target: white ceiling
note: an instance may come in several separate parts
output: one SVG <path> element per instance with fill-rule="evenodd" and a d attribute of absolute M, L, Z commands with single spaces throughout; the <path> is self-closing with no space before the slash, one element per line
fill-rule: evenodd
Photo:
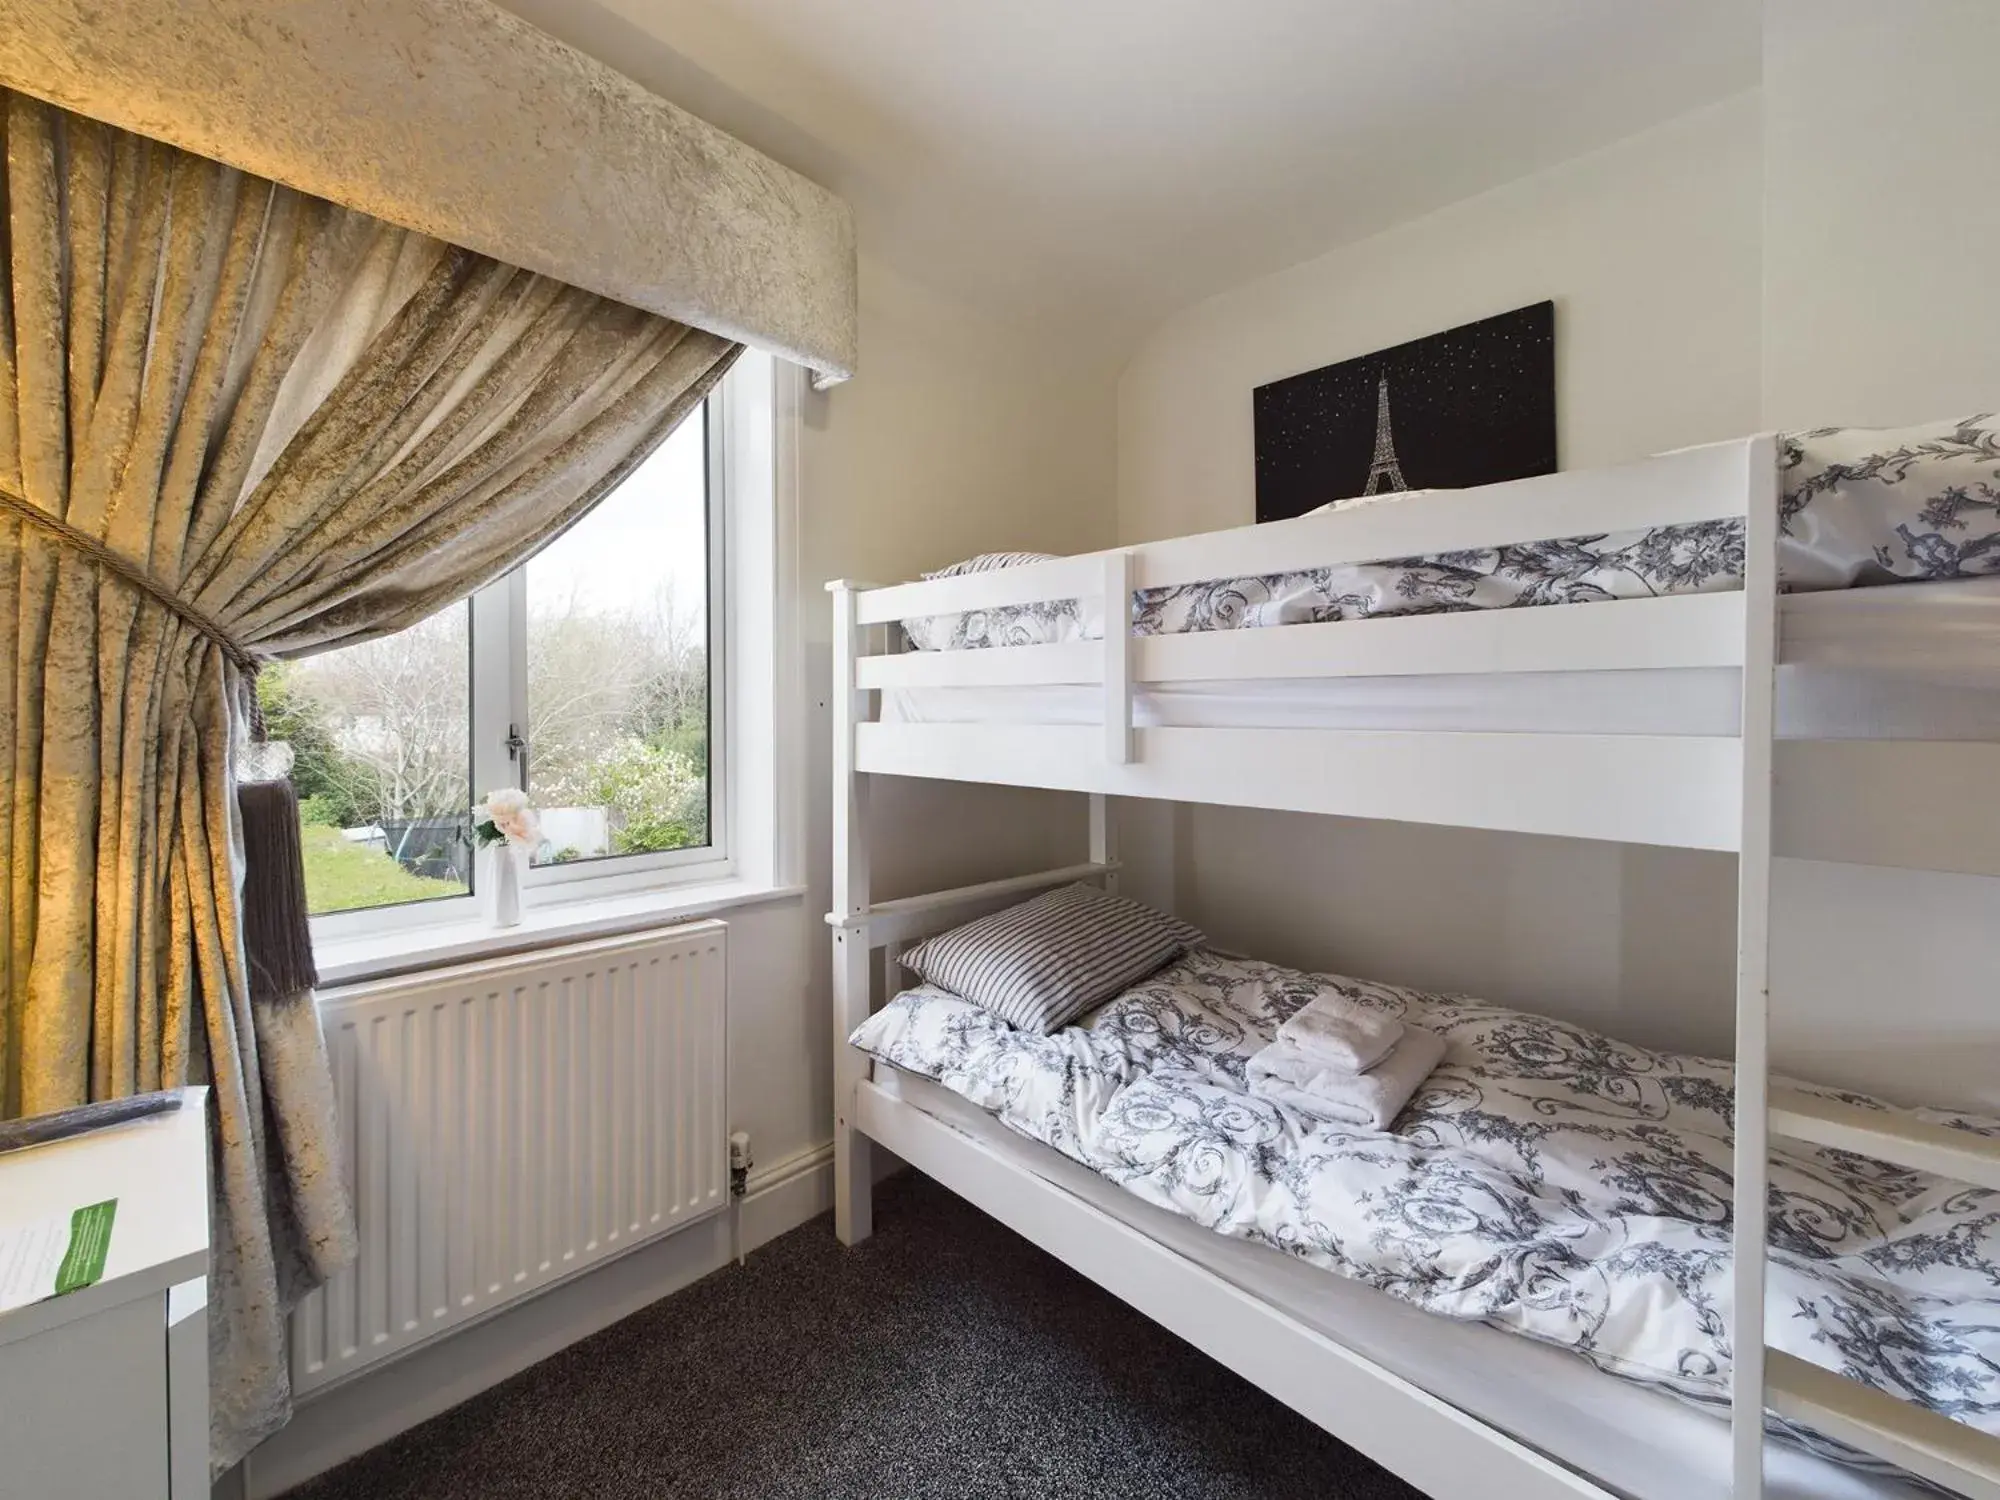
<path fill-rule="evenodd" d="M 501 0 L 510 9 L 839 191 L 855 205 L 863 252 L 999 314 L 1062 327 L 1124 347 L 1179 306 L 1612 141 L 1758 82 L 1759 0 L 988 0 Z"/>

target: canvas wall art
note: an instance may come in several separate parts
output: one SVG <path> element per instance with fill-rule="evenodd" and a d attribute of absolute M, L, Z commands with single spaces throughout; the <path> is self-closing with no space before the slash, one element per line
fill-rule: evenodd
<path fill-rule="evenodd" d="M 1257 520 L 1266 521 L 1296 516 L 1335 499 L 1407 489 L 1460 488 L 1554 472 L 1557 467 L 1554 302 L 1546 301 L 1261 386 L 1254 391 Z"/>

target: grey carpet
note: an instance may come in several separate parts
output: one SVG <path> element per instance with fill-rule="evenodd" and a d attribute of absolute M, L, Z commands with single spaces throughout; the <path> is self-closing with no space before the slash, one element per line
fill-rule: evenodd
<path fill-rule="evenodd" d="M 874 1238 L 843 1251 L 824 1218 L 781 1238 L 730 1268 L 617 1324 L 293 1492 L 290 1500 L 549 1500 L 553 1497 L 673 1497 L 677 1500 L 1167 1500 L 1422 1500 L 1413 1490 L 932 1182 L 910 1173 L 880 1189 Z"/>

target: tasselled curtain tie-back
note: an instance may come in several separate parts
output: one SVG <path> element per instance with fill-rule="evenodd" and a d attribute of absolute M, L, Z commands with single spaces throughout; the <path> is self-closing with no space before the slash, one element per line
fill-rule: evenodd
<path fill-rule="evenodd" d="M 244 646 L 223 626 L 194 603 L 179 596 L 170 585 L 139 563 L 122 555 L 99 540 L 40 509 L 5 487 L 0 485 L 0 509 L 11 513 L 131 584 L 215 645 L 241 674 L 245 712 L 253 739 L 263 739 L 263 718 L 255 684 L 261 668 L 270 660 Z"/>

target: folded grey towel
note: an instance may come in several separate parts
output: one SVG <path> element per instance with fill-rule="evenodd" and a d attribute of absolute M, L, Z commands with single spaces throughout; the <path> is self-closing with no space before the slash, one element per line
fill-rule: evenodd
<path fill-rule="evenodd" d="M 1404 1033 L 1402 1021 L 1365 1007 L 1337 993 L 1322 993 L 1277 1028 L 1276 1039 L 1290 1044 L 1293 1048 L 1323 1062 L 1326 1066 L 1356 1073 L 1366 1072 L 1390 1054 Z"/>
<path fill-rule="evenodd" d="M 1323 1059 L 1303 1052 L 1284 1040 L 1275 1041 L 1250 1057 L 1245 1070 L 1249 1091 L 1311 1118 L 1384 1132 L 1445 1056 L 1446 1044 L 1440 1035 L 1417 1026 L 1404 1026 L 1402 1037 L 1391 1053 L 1366 1074 L 1328 1067 Z"/>

